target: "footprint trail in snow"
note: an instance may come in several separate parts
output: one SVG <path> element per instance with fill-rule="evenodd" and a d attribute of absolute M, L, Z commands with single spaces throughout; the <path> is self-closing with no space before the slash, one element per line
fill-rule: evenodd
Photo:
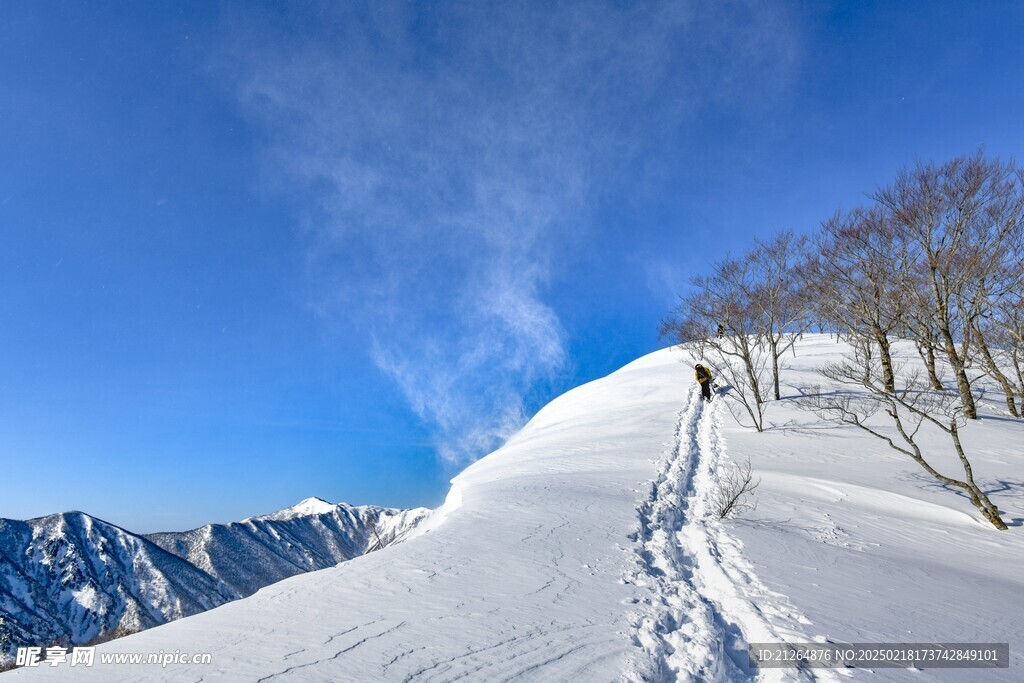
<path fill-rule="evenodd" d="M 756 576 L 752 567 L 743 557 L 741 545 L 715 517 L 712 500 L 718 478 L 728 473 L 721 423 L 722 403 L 705 404 L 695 390 L 677 419 L 674 439 L 652 485 L 650 496 L 639 507 L 640 529 L 637 568 L 628 580 L 650 591 L 633 621 L 635 640 L 647 657 L 638 660 L 628 679 L 638 681 L 691 681 L 698 682 L 816 680 L 838 680 L 835 672 L 825 670 L 753 669 L 748 665 L 747 642 L 805 642 L 810 640 L 802 631 L 809 623 L 784 596 L 769 590 Z"/>

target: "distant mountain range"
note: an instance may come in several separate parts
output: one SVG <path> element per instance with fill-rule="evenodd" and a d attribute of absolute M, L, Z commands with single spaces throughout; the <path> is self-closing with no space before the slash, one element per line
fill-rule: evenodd
<path fill-rule="evenodd" d="M 297 574 L 327 568 L 399 539 L 425 519 L 428 509 L 404 510 L 330 503 L 313 497 L 285 510 L 228 524 L 213 524 L 189 531 L 138 535 L 78 511 L 74 511 L 23 521 L 0 519 L 0 666 L 11 660 L 18 646 L 44 646 L 51 643 L 80 644 L 101 637 L 136 631 L 201 612 L 251 594 L 269 584 Z"/>

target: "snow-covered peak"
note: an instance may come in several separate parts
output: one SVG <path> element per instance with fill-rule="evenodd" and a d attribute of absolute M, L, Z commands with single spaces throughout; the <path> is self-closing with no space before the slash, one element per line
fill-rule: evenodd
<path fill-rule="evenodd" d="M 330 513 L 337 510 L 337 505 L 324 500 L 318 497 L 309 497 L 295 505 L 290 507 L 268 515 L 262 516 L 261 519 L 269 519 L 281 521 L 302 517 L 312 516 Z"/>
<path fill-rule="evenodd" d="M 305 499 L 290 509 L 297 516 L 301 516 L 319 514 L 329 512 L 335 509 L 335 504 L 326 501 L 318 497 L 310 497 Z"/>

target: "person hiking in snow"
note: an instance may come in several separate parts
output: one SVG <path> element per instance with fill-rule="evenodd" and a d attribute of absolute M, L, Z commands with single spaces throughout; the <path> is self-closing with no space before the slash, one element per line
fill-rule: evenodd
<path fill-rule="evenodd" d="M 695 375 L 696 381 L 700 384 L 702 395 L 702 399 L 709 402 L 711 401 L 711 394 L 712 376 L 710 370 L 701 364 L 695 364 Z"/>

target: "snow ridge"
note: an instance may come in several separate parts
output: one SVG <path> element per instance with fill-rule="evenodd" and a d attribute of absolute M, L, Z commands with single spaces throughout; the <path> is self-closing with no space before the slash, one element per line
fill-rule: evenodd
<path fill-rule="evenodd" d="M 809 641 L 800 628 L 810 622 L 791 605 L 786 597 L 768 590 L 742 555 L 742 546 L 714 517 L 711 501 L 718 477 L 727 473 L 721 429 L 721 403 L 717 401 L 708 407 L 694 390 L 678 419 L 673 443 L 652 485 L 651 495 L 638 508 L 641 524 L 638 568 L 627 579 L 649 591 L 641 612 L 633 616 L 634 639 L 648 657 L 645 662 L 637 662 L 627 679 L 637 681 L 696 681 L 707 682 L 792 680 L 793 670 L 775 669 L 756 670 L 748 667 L 747 642 Z M 799 680 L 836 680 L 831 672 L 799 671 Z"/>

